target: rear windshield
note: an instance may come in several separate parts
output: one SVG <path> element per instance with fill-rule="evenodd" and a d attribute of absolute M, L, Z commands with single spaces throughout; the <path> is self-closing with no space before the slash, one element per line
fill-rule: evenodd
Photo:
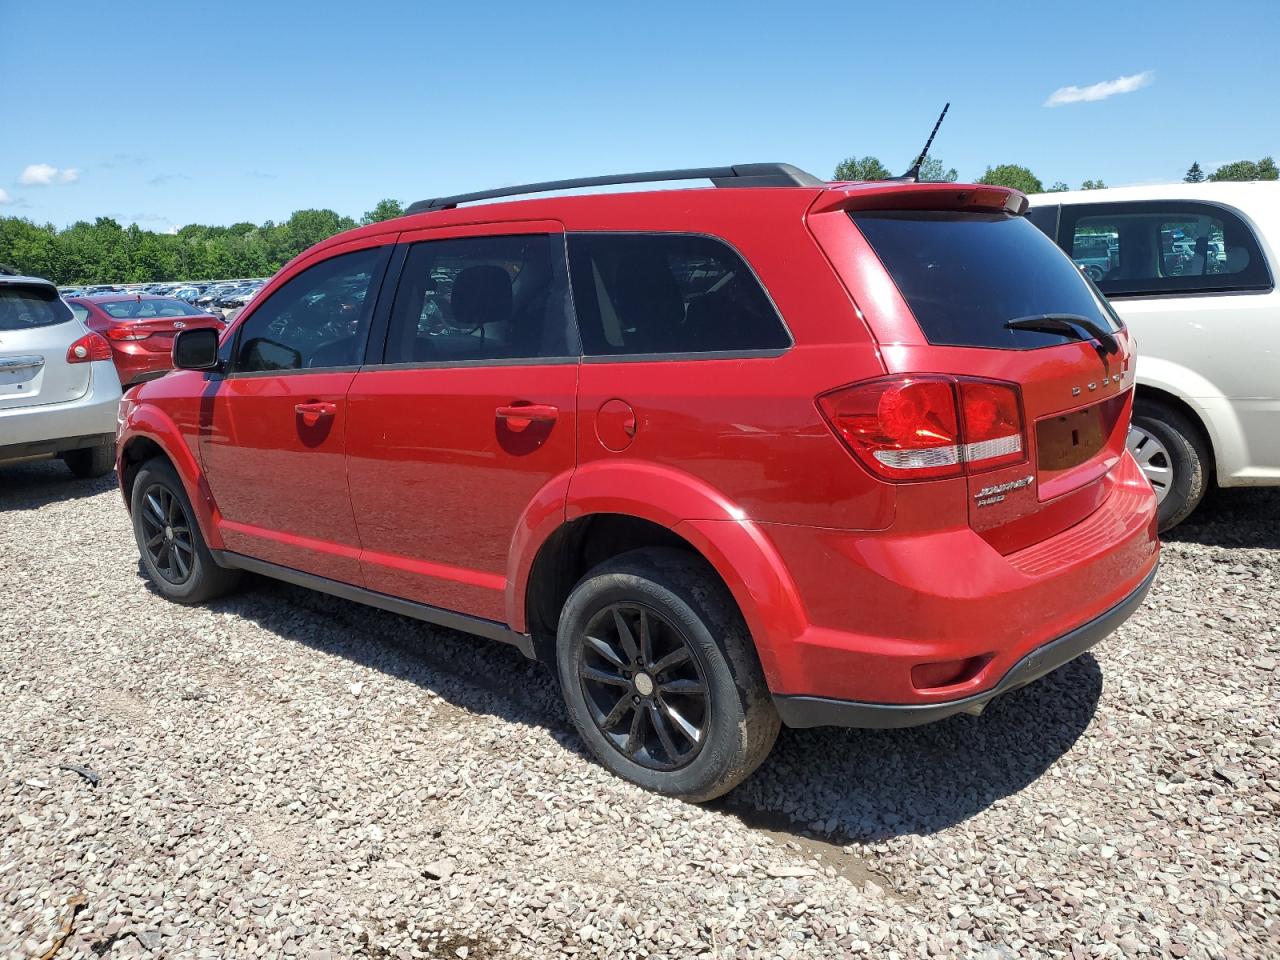
<path fill-rule="evenodd" d="M 1004 324 L 1016 319 L 1040 315 L 1081 315 L 1114 332 L 1120 326 L 1074 265 L 1050 239 L 1024 218 L 997 214 L 919 211 L 891 212 L 852 213 L 853 220 L 883 262 L 931 344 L 1010 349 L 1031 349 L 1073 341 L 1069 334 L 1037 330 L 1010 330 Z"/>
<path fill-rule="evenodd" d="M 194 308 L 182 300 L 165 298 L 161 299 L 135 300 L 100 302 L 99 307 L 112 317 L 118 319 L 150 319 L 170 317 L 203 315 L 201 311 Z"/>
<path fill-rule="evenodd" d="M 32 286 L 0 286 L 0 331 L 18 331 L 38 327 L 60 324 L 72 319 L 71 311 L 52 287 Z"/>

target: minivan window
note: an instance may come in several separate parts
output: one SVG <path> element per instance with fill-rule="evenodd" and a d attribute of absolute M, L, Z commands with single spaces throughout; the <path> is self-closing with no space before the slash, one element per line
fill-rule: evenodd
<path fill-rule="evenodd" d="M 361 363 L 374 299 L 375 283 L 380 280 L 387 255 L 386 247 L 374 247 L 335 256 L 303 271 L 275 291 L 244 321 L 237 334 L 235 372 L 285 371 L 294 369 L 354 366 Z"/>
<path fill-rule="evenodd" d="M 72 319 L 72 313 L 52 287 L 46 288 L 42 286 L 0 285 L 0 331 L 17 331 L 67 322 Z"/>
<path fill-rule="evenodd" d="M 560 235 L 532 234 L 453 238 L 416 243 L 409 249 L 393 305 L 385 362 L 390 364 L 520 360 L 577 357 L 576 345 L 570 348 L 571 319 L 567 303 L 563 245 Z"/>
<path fill-rule="evenodd" d="M 1064 247 L 1070 245 L 1070 255 L 1108 297 L 1264 290 L 1272 286 L 1270 273 L 1251 229 L 1234 212 L 1215 204 L 1179 201 L 1088 204 L 1063 209 L 1061 235 Z"/>
<path fill-rule="evenodd" d="M 1050 239 L 1024 217 L 991 213 L 916 211 L 879 211 L 851 213 L 854 222 L 874 249 L 903 296 L 930 344 L 940 345 L 1016 349 L 1032 349 L 1072 341 L 1070 334 L 1036 329 L 1007 329 L 1008 321 L 1039 315 L 1079 315 L 1113 332 L 1118 326 L 1079 272 Z"/>
<path fill-rule="evenodd" d="M 584 353 L 589 356 L 716 353 L 784 350 L 792 341 L 773 304 L 744 260 L 723 241 L 702 235 L 581 233 L 569 235 L 570 274 Z"/>

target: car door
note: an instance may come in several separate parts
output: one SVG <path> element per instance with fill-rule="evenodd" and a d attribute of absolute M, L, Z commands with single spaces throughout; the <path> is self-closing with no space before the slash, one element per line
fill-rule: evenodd
<path fill-rule="evenodd" d="M 563 228 L 553 221 L 416 231 L 401 236 L 404 259 L 390 313 L 382 361 L 358 372 L 348 394 L 348 472 L 366 585 L 368 589 L 504 623 L 507 562 L 513 538 L 528 510 L 576 466 L 576 387 L 579 356 L 568 301 Z M 562 494 L 548 508 L 564 511 Z"/>
<path fill-rule="evenodd" d="M 324 251 L 291 272 L 235 327 L 228 350 L 226 376 L 213 378 L 201 406 L 199 449 L 203 470 L 222 518 L 221 531 L 227 550 L 358 586 L 362 581 L 359 559 L 360 543 L 349 497 L 346 472 L 347 392 L 364 355 L 377 295 L 395 235 L 390 235 Z"/>
<path fill-rule="evenodd" d="M 1244 437 L 1243 462 L 1232 462 L 1227 446 L 1218 450 L 1220 470 L 1231 475 L 1274 474 L 1280 467 L 1280 430 L 1274 429 L 1280 405 L 1280 300 L 1265 253 L 1251 227 L 1238 212 L 1222 204 L 1185 199 L 1063 206 L 1058 243 L 1074 256 L 1087 244 L 1105 236 L 1115 250 L 1096 283 L 1135 334 L 1139 345 L 1138 380 L 1177 391 L 1181 397 L 1216 420 L 1215 410 L 1225 404 Z"/>

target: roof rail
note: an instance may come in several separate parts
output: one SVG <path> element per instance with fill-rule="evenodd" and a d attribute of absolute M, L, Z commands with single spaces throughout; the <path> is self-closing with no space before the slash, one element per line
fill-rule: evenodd
<path fill-rule="evenodd" d="M 696 168 L 617 174 L 519 185 L 477 192 L 417 201 L 407 208 L 406 215 L 453 208 L 462 203 L 520 195 L 606 185 L 704 179 L 710 179 L 716 187 L 737 187 L 820 186 L 825 182 L 790 164 L 778 163 L 756 163 L 729 166 Z"/>

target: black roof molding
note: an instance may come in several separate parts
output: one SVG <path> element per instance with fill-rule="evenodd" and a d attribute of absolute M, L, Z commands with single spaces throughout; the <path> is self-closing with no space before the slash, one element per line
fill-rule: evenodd
<path fill-rule="evenodd" d="M 518 185 L 477 192 L 417 201 L 408 207 L 406 215 L 453 208 L 463 203 L 506 197 L 587 187 L 637 183 L 708 179 L 717 187 L 811 187 L 824 185 L 824 181 L 792 165 L 783 163 L 755 163 L 718 167 L 691 168 L 618 174 Z"/>

